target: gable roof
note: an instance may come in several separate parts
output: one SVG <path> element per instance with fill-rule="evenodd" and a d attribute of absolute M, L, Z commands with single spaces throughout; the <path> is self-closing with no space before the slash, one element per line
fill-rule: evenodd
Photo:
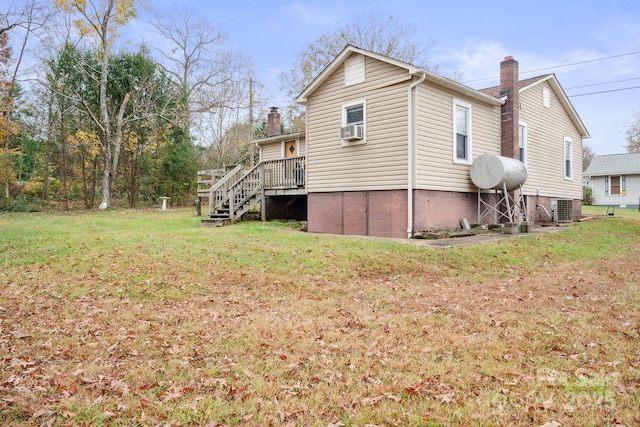
<path fill-rule="evenodd" d="M 352 45 L 347 45 L 329 64 L 303 91 L 294 101 L 303 104 L 307 102 L 309 96 L 331 76 L 344 62 L 349 57 L 354 54 L 358 54 L 370 57 L 406 70 L 409 75 L 414 76 L 418 76 L 425 75 L 425 80 L 447 88 L 475 99 L 496 105 L 502 105 L 504 101 L 490 95 L 483 93 L 455 81 L 436 74 L 424 69 L 405 62 L 401 61 L 370 51 L 356 47 Z"/>
<path fill-rule="evenodd" d="M 640 153 L 626 153 L 622 154 L 604 155 L 595 157 L 583 175 L 588 176 L 600 176 L 616 174 L 625 175 L 640 174 Z"/>
<path fill-rule="evenodd" d="M 519 93 L 522 93 L 532 88 L 545 82 L 549 84 L 572 121 L 580 133 L 583 138 L 589 138 L 590 136 L 584 124 L 574 108 L 564 90 L 560 84 L 555 74 L 546 74 L 518 81 Z M 483 89 L 480 89 L 480 91 L 491 96 L 500 97 L 500 86 L 495 86 Z"/>

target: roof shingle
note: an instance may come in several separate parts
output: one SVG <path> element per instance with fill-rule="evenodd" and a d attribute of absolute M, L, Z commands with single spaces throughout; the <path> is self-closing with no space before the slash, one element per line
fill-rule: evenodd
<path fill-rule="evenodd" d="M 622 154 L 603 155 L 595 157 L 587 169 L 584 173 L 585 176 L 597 176 L 617 174 L 625 175 L 636 174 L 640 174 L 640 153 L 626 153 Z"/>

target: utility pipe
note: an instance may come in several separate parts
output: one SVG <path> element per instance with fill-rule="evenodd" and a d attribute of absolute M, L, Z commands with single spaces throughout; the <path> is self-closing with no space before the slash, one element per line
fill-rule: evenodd
<path fill-rule="evenodd" d="M 407 169 L 408 173 L 407 190 L 408 205 L 407 206 L 407 237 L 411 239 L 413 232 L 413 187 L 414 163 L 414 130 L 413 119 L 414 115 L 413 100 L 413 90 L 426 79 L 426 73 L 422 71 L 420 79 L 411 84 L 408 89 L 408 165 Z"/>

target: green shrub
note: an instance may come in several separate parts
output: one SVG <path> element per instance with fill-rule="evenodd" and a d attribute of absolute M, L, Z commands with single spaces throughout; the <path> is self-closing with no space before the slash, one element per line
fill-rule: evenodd
<path fill-rule="evenodd" d="M 586 205 L 589 206 L 593 204 L 593 192 L 592 188 L 585 186 L 583 186 L 583 192 L 582 205 Z"/>
<path fill-rule="evenodd" d="M 0 199 L 0 211 L 13 212 L 36 212 L 40 210 L 37 206 L 30 203 L 27 197 L 21 196 L 14 199 Z"/>

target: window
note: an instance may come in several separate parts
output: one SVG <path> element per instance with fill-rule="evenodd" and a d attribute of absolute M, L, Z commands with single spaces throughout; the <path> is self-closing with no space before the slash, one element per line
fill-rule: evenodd
<path fill-rule="evenodd" d="M 454 114 L 453 157 L 454 162 L 470 164 L 471 162 L 471 105 L 462 101 L 458 101 L 454 99 L 453 116 Z"/>
<path fill-rule="evenodd" d="M 569 138 L 565 138 L 564 143 L 564 175 L 566 179 L 572 179 L 572 142 Z"/>
<path fill-rule="evenodd" d="M 343 146 L 350 145 L 362 144 L 366 143 L 366 101 L 363 100 L 343 105 L 342 108 L 342 129 L 341 134 Z M 348 127 L 351 129 L 346 129 Z"/>
<path fill-rule="evenodd" d="M 345 109 L 346 115 L 346 120 L 345 125 L 356 124 L 364 124 L 364 119 L 363 121 L 364 115 L 363 104 L 358 104 L 360 105 L 350 106 Z"/>
<path fill-rule="evenodd" d="M 613 195 L 620 195 L 621 185 L 621 181 L 620 176 L 611 176 L 610 179 L 610 194 Z"/>
<path fill-rule="evenodd" d="M 365 57 L 362 55 L 355 55 L 346 59 L 344 64 L 345 70 L 345 86 L 348 86 L 364 82 L 365 80 Z"/>
<path fill-rule="evenodd" d="M 523 164 L 527 165 L 527 128 L 526 123 L 520 122 L 519 127 L 519 159 Z"/>
<path fill-rule="evenodd" d="M 617 176 L 605 176 L 605 196 L 614 195 L 626 195 L 626 179 L 624 175 Z"/>
<path fill-rule="evenodd" d="M 544 87 L 542 88 L 543 90 L 542 94 L 543 96 L 543 106 L 547 108 L 550 108 L 551 106 L 550 91 L 548 87 Z"/>

